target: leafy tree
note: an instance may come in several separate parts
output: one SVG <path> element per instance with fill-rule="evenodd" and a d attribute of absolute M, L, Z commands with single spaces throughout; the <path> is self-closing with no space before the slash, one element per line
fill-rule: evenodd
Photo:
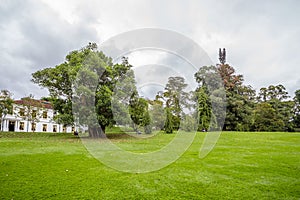
<path fill-rule="evenodd" d="M 157 130 L 163 130 L 165 122 L 165 116 L 164 112 L 163 103 L 162 101 L 155 99 L 157 100 L 150 101 L 149 103 L 150 105 L 149 112 L 151 120 L 151 126 Z"/>
<path fill-rule="evenodd" d="M 293 122 L 295 127 L 300 128 L 300 90 L 298 90 L 295 92 L 294 103 L 295 105 L 293 111 Z"/>
<path fill-rule="evenodd" d="M 170 129 L 172 123 L 173 129 L 174 129 L 178 130 L 183 114 L 183 108 L 188 108 L 189 93 L 188 95 L 188 93 L 184 91 L 186 89 L 187 85 L 183 77 L 169 77 L 169 78 L 164 91 L 161 96 L 161 97 L 165 102 L 167 110 L 166 111 L 166 117 L 167 117 L 166 121 L 167 122 Z M 169 120 L 168 117 L 172 117 Z M 170 124 L 169 121 L 173 121 Z"/>
<path fill-rule="evenodd" d="M 174 130 L 172 115 L 171 111 L 169 107 L 166 107 L 165 109 L 165 113 L 166 117 L 164 131 L 165 129 L 165 132 L 169 134 L 169 133 L 173 133 L 173 128 Z"/>
<path fill-rule="evenodd" d="M 118 125 L 128 126 L 133 124 L 130 115 L 129 111 L 130 109 L 130 101 L 131 101 L 133 97 L 138 99 L 138 94 L 136 86 L 135 76 L 134 75 L 134 71 L 130 68 L 132 67 L 128 62 L 127 58 L 123 58 L 123 66 L 128 65 L 129 67 L 127 70 L 126 74 L 119 78 L 114 88 L 112 102 L 112 107 L 114 114 L 114 119 Z M 117 65 L 119 69 L 121 69 L 121 65 Z"/>
<path fill-rule="evenodd" d="M 47 88 L 50 94 L 50 98 L 48 98 L 52 103 L 54 108 L 57 112 L 55 119 L 58 123 L 66 125 L 72 125 L 74 122 L 72 111 L 72 98 L 73 96 L 72 85 L 77 75 L 78 70 L 81 68 L 84 61 L 90 53 L 96 50 L 97 46 L 95 43 L 89 43 L 87 46 L 81 49 L 70 52 L 66 57 L 66 61 L 52 68 L 46 68 L 38 71 L 32 74 L 32 82 L 35 83 L 44 88 Z"/>
<path fill-rule="evenodd" d="M 197 112 L 195 113 L 199 123 L 198 128 L 199 131 L 202 131 L 203 129 L 208 130 L 208 128 L 212 129 L 216 129 L 223 124 L 222 119 L 226 118 L 225 117 L 224 105 L 223 105 L 225 95 L 224 90 L 220 76 L 215 66 L 202 66 L 199 70 L 194 76 L 198 85 L 198 87 L 195 92 L 195 97 L 197 102 Z M 214 114 L 212 109 L 214 105 Z M 210 128 L 209 125 L 213 125 Z"/>
<path fill-rule="evenodd" d="M 224 125 L 223 130 L 237 130 L 246 131 L 250 129 L 251 121 L 251 110 L 253 109 L 255 92 L 250 86 L 244 86 L 243 83 L 244 80 L 242 75 L 235 75 L 235 69 L 230 65 L 225 63 L 226 57 L 225 48 L 222 53 L 221 51 L 219 52 L 223 55 L 219 55 L 221 64 L 217 64 L 217 70 L 223 82 L 226 92 L 226 100 L 227 104 L 226 109 L 226 116 Z"/>
<path fill-rule="evenodd" d="M 13 105 L 12 94 L 7 90 L 1 90 L 0 93 L 0 117 L 1 121 L 0 126 L 0 131 L 4 130 L 3 129 L 3 121 L 7 114 L 11 113 L 13 109 Z"/>
<path fill-rule="evenodd" d="M 148 106 L 148 101 L 143 98 L 138 97 L 137 92 L 136 92 L 132 94 L 132 97 L 130 101 L 129 110 L 130 115 L 132 120 L 134 124 L 134 128 L 137 132 L 137 127 L 139 126 L 143 126 L 144 128 L 145 133 L 149 134 L 150 132 L 151 134 L 151 127 L 149 126 L 151 122 L 150 113 L 149 115 Z"/>
<path fill-rule="evenodd" d="M 282 127 L 278 127 L 277 131 L 290 131 L 294 128 L 291 122 L 292 116 L 292 111 L 294 107 L 294 102 L 287 99 L 289 98 L 288 93 L 283 85 L 280 84 L 275 86 L 273 85 L 268 86 L 268 88 L 264 87 L 260 89 L 257 99 L 258 99 L 258 102 L 262 102 L 269 103 L 272 107 L 275 110 L 277 119 L 274 120 L 277 121 L 282 121 L 283 123 Z M 273 130 L 275 130 L 274 127 Z"/>
<path fill-rule="evenodd" d="M 183 121 L 182 119 L 181 129 L 188 132 L 196 131 L 197 129 L 197 122 L 194 116 L 189 115 L 185 115 Z"/>
<path fill-rule="evenodd" d="M 198 89 L 197 90 L 196 92 L 198 104 L 197 108 L 198 108 L 197 112 L 198 116 L 198 121 L 199 121 L 197 130 L 198 129 L 200 131 L 204 130 L 208 130 L 209 128 L 212 115 L 213 115 L 210 100 L 209 102 L 209 97 L 205 88 L 207 87 L 202 87 Z"/>
<path fill-rule="evenodd" d="M 130 94 L 136 93 L 136 88 L 134 78 L 134 74 L 131 68 L 132 67 L 129 63 L 127 58 L 123 57 L 122 64 L 118 64 L 106 67 L 105 70 L 100 77 L 96 94 L 96 108 L 98 120 L 102 130 L 105 134 L 105 127 L 115 124 L 114 116 L 112 110 L 112 104 L 115 91 L 117 91 L 117 98 L 119 103 L 128 104 L 125 106 L 129 106 L 129 101 L 131 96 Z"/>
<path fill-rule="evenodd" d="M 129 71 L 131 66 L 126 58 L 123 58 L 122 64 L 112 65 L 112 59 L 101 52 L 97 50 L 97 46 L 95 43 L 91 43 L 80 50 L 73 51 L 66 56 L 66 61 L 63 63 L 53 68 L 48 68 L 34 73 L 32 81 L 43 87 L 48 88 L 52 101 L 60 116 L 61 122 L 65 124 L 74 123 L 74 120 L 72 110 L 72 100 L 76 99 L 76 101 L 81 103 L 82 107 L 74 105 L 81 115 L 82 122 L 89 125 L 89 132 L 91 137 L 97 137 L 105 132 L 106 127 L 115 124 L 112 109 L 112 99 L 117 82 L 121 80 L 124 75 Z M 72 88 L 74 81 L 76 84 L 77 94 L 74 96 Z M 91 106 L 96 108 L 96 117 L 91 114 Z M 92 119 L 97 118 L 97 122 L 102 129 L 98 129 L 95 123 Z M 92 101 L 95 104 L 91 105 Z"/>
<path fill-rule="evenodd" d="M 271 104 L 266 102 L 262 102 L 257 104 L 253 113 L 253 117 L 254 123 L 253 122 L 254 130 L 257 131 L 282 131 L 284 126 L 284 122 L 278 117 L 278 114 Z"/>

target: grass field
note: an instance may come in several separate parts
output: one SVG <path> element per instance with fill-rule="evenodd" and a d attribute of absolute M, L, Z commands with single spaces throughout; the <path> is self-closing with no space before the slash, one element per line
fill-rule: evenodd
<path fill-rule="evenodd" d="M 203 159 L 198 158 L 199 149 L 206 133 L 198 133 L 194 142 L 181 158 L 170 165 L 158 171 L 142 174 L 136 174 L 120 172 L 107 167 L 91 156 L 82 144 L 81 140 L 69 134 L 35 133 L 0 133 L 0 199 L 300 199 L 300 133 L 256 133 L 234 132 L 223 132 L 213 151 Z M 160 148 L 172 139 L 174 135 L 158 134 L 155 137 L 137 140 L 122 136 L 111 135 L 112 141 L 129 150 L 134 150 L 142 146 L 151 149 Z"/>

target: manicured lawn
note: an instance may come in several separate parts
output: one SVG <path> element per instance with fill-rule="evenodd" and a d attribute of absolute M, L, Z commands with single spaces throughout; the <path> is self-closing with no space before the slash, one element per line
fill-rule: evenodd
<path fill-rule="evenodd" d="M 199 149 L 206 133 L 198 133 L 194 142 L 181 158 L 170 165 L 158 171 L 142 174 L 136 174 L 120 172 L 107 167 L 91 156 L 82 144 L 81 140 L 69 134 L 35 133 L 0 133 L 0 199 L 300 199 L 300 133 L 256 133 L 234 132 L 223 132 L 213 151 L 203 159 L 198 158 Z M 146 149 L 157 149 L 163 146 L 174 137 L 174 135 L 158 134 L 154 137 L 146 139 L 131 139 L 125 136 L 111 135 L 112 141 L 125 148 L 134 150 L 141 145 Z"/>

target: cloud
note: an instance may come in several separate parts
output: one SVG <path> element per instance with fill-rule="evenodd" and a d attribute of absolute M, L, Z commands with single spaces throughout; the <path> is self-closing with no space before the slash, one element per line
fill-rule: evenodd
<path fill-rule="evenodd" d="M 176 1 L 161 1 L 157 0 L 149 1 L 134 0 L 124 1 L 94 1 L 90 0 L 84 1 L 79 0 L 73 1 L 66 0 L 58 1 L 47 0 L 35 1 L 2 0 L 0 6 L 0 35 L 1 39 L 0 50 L 1 68 L 0 81 L 0 89 L 9 89 L 14 93 L 16 99 L 31 93 L 41 96 L 47 95 L 46 90 L 40 90 L 30 82 L 31 74 L 37 70 L 47 67 L 52 67 L 63 62 L 66 55 L 69 51 L 83 47 L 90 41 L 94 41 L 100 44 L 111 37 L 129 30 L 148 27 L 167 29 L 175 31 L 189 37 L 200 45 L 207 53 L 214 63 L 218 63 L 218 47 L 226 47 L 228 55 L 227 62 L 233 65 L 238 73 L 243 75 L 247 84 L 253 85 L 255 89 L 272 84 L 283 83 L 287 88 L 291 96 L 295 89 L 299 89 L 299 76 L 300 72 L 298 51 L 300 52 L 300 29 L 299 12 L 300 2 L 296 0 L 284 1 L 246 1 L 242 0 L 220 1 L 215 0 L 209 1 Z"/>

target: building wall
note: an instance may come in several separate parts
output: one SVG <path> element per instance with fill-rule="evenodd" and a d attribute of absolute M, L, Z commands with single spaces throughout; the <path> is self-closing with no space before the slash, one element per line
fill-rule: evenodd
<path fill-rule="evenodd" d="M 75 127 L 69 126 L 65 127 L 53 121 L 53 118 L 55 114 L 53 109 L 49 109 L 45 108 L 41 109 L 36 109 L 37 111 L 37 120 L 35 120 L 35 130 L 33 131 L 33 129 L 32 122 L 28 122 L 25 116 L 20 116 L 20 111 L 26 107 L 17 104 L 13 104 L 13 113 L 11 114 L 6 115 L 1 125 L 3 131 L 27 132 L 60 132 L 72 133 L 75 131 Z M 47 113 L 47 116 L 43 115 L 43 111 Z"/>

